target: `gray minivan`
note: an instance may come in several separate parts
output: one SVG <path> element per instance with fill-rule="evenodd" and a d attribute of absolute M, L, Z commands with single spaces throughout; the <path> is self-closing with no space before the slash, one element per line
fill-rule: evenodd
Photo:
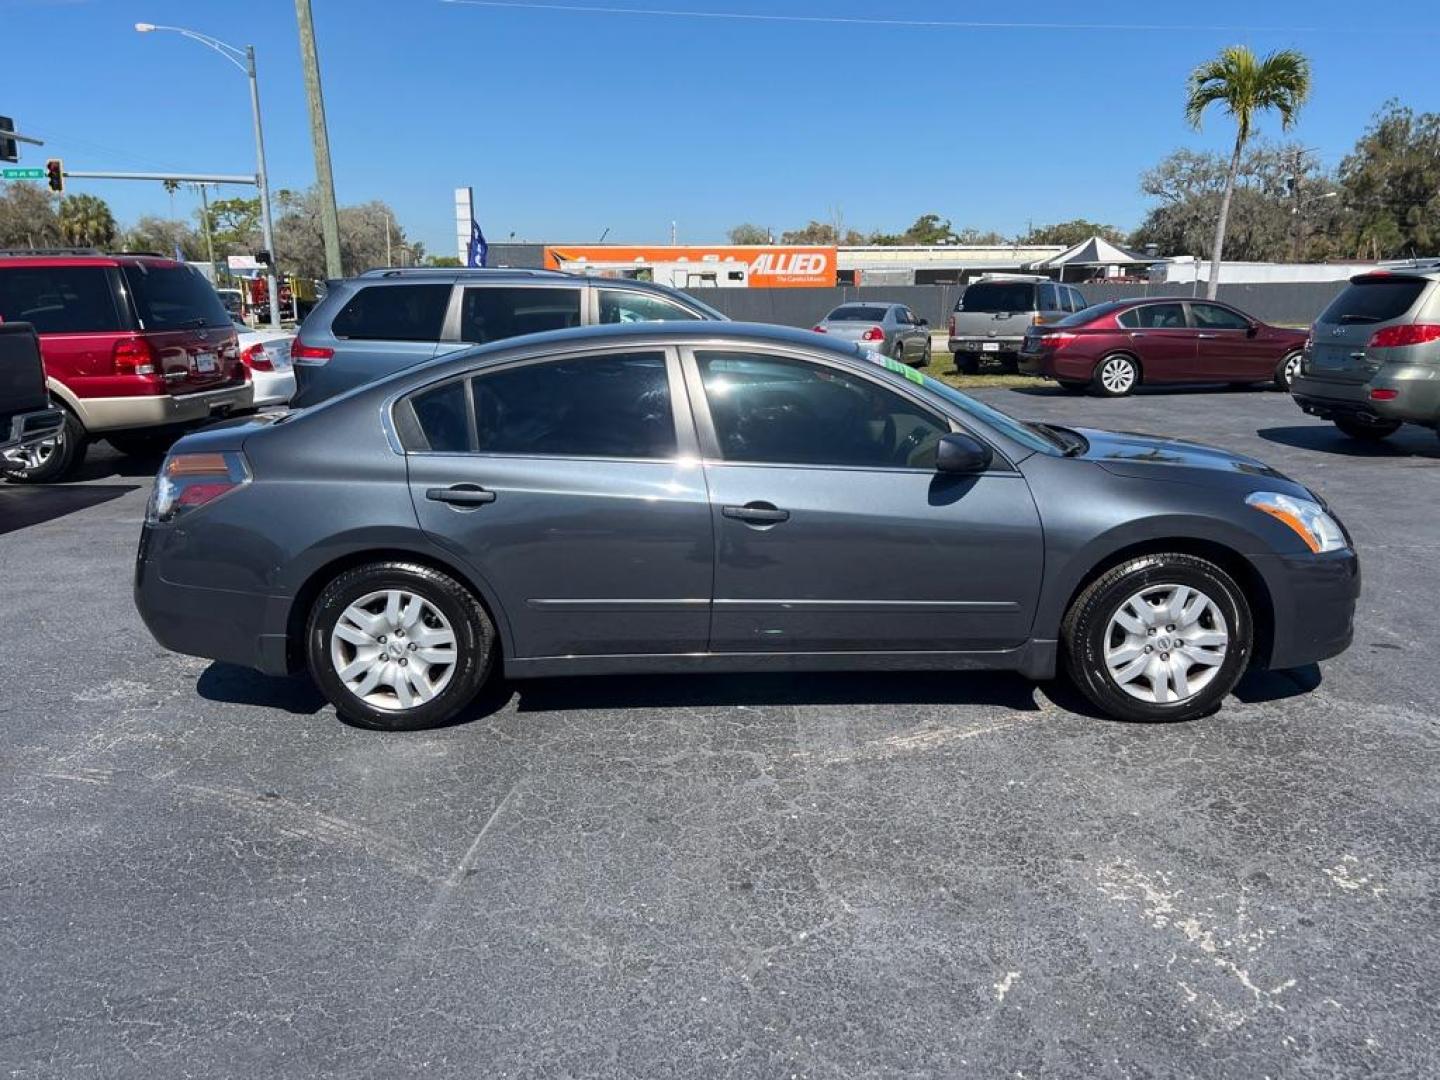
<path fill-rule="evenodd" d="M 587 277 L 554 271 L 514 269 L 413 269 L 377 269 L 331 285 L 327 294 L 305 320 L 290 350 L 298 385 L 291 406 L 301 409 L 411 366 L 458 349 L 534 333 L 591 325 L 665 321 L 726 321 L 725 315 L 679 290 L 631 279 Z"/>
<path fill-rule="evenodd" d="M 949 350 L 955 355 L 956 369 L 966 374 L 976 374 L 983 359 L 999 360 L 1005 370 L 1014 371 L 1025 335 L 1031 327 L 1057 321 L 1088 306 L 1082 294 L 1074 288 L 1041 276 L 1004 274 L 984 276 L 971 283 L 958 300 L 949 321 Z"/>

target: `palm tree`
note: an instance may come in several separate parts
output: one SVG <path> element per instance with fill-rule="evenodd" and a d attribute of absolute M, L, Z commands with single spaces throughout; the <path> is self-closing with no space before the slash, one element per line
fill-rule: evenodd
<path fill-rule="evenodd" d="M 1311 93 L 1310 61 L 1301 53 L 1288 49 L 1270 53 L 1262 60 L 1246 46 L 1231 46 L 1222 50 L 1218 57 L 1199 66 L 1190 76 L 1185 111 L 1187 121 L 1198 131 L 1207 106 L 1219 102 L 1236 121 L 1237 135 L 1218 216 L 1207 291 L 1208 298 L 1215 299 L 1230 207 L 1243 150 L 1254 131 L 1255 115 L 1271 108 L 1280 114 L 1283 130 L 1292 128 L 1297 113 Z"/>
<path fill-rule="evenodd" d="M 103 200 L 91 195 L 65 196 L 59 203 L 58 214 L 61 233 L 67 243 L 77 246 L 102 247 L 111 245 L 116 240 L 117 226 L 109 207 Z"/>

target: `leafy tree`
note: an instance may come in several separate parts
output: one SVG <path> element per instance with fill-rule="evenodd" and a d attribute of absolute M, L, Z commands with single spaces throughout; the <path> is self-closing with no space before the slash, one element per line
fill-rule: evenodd
<path fill-rule="evenodd" d="M 216 200 L 209 205 L 210 225 L 217 257 L 221 259 L 230 254 L 249 254 L 260 249 L 262 242 L 260 201 L 258 197 Z"/>
<path fill-rule="evenodd" d="M 59 247 L 63 240 L 52 197 L 44 188 L 32 183 L 11 183 L 0 187 L 0 247 L 25 248 Z"/>
<path fill-rule="evenodd" d="M 58 211 L 60 232 L 66 243 L 76 246 L 108 247 L 115 241 L 118 231 L 114 217 L 107 203 L 94 195 L 83 194 L 66 196 L 60 200 Z"/>
<path fill-rule="evenodd" d="M 955 238 L 950 221 L 934 213 L 926 213 L 917 218 L 903 235 L 902 242 L 906 244 L 923 245 L 934 245 L 953 242 Z"/>
<path fill-rule="evenodd" d="M 412 247 L 389 206 L 380 200 L 363 204 L 341 207 L 337 211 L 339 228 L 342 267 L 345 273 L 354 274 L 386 264 L 388 228 L 390 259 L 395 263 L 417 261 L 410 256 Z M 318 279 L 325 277 L 324 245 L 318 192 L 313 188 L 305 192 L 281 191 L 277 196 L 280 214 L 274 225 L 283 270 Z"/>
<path fill-rule="evenodd" d="M 1417 114 L 1391 100 L 1378 112 L 1352 151 L 1340 164 L 1340 180 L 1343 202 L 1349 211 L 1345 234 L 1348 251 L 1374 259 L 1436 253 L 1440 246 L 1440 113 Z"/>
<path fill-rule="evenodd" d="M 1246 46 L 1231 46 L 1223 49 L 1218 57 L 1199 66 L 1190 76 L 1185 111 L 1188 122 L 1198 130 L 1209 105 L 1220 104 L 1236 120 L 1236 139 L 1217 218 L 1207 293 L 1209 299 L 1216 296 L 1228 217 L 1243 151 L 1253 132 L 1257 115 L 1272 108 L 1280 115 L 1283 129 L 1290 130 L 1311 89 L 1309 60 L 1296 50 L 1280 50 L 1260 59 Z"/>
<path fill-rule="evenodd" d="M 958 244 L 975 246 L 998 245 L 1004 245 L 1009 241 L 1001 234 L 993 230 L 983 231 L 972 227 L 968 227 L 955 234 L 953 242 Z"/>
<path fill-rule="evenodd" d="M 425 264 L 432 267 L 439 267 L 448 268 L 461 266 L 461 261 L 457 256 L 447 255 L 431 255 L 426 260 Z"/>
<path fill-rule="evenodd" d="M 837 243 L 838 230 L 834 224 L 818 221 L 812 219 L 804 228 L 783 232 L 781 238 L 781 243 L 789 245 L 833 245 Z"/>
<path fill-rule="evenodd" d="M 740 245 L 753 245 L 770 243 L 770 234 L 768 229 L 751 223 L 742 223 L 729 230 L 727 235 L 730 243 Z"/>
<path fill-rule="evenodd" d="M 147 215 L 140 218 L 122 234 L 120 243 L 124 251 L 148 251 L 170 256 L 178 248 L 187 260 L 205 260 L 206 254 L 203 237 L 186 223 Z"/>
<path fill-rule="evenodd" d="M 1083 218 L 1078 218 L 1069 221 L 1033 228 L 1019 239 L 1021 244 L 1074 246 L 1097 236 L 1116 244 L 1124 244 L 1127 239 L 1126 233 L 1114 226 L 1096 223 Z"/>

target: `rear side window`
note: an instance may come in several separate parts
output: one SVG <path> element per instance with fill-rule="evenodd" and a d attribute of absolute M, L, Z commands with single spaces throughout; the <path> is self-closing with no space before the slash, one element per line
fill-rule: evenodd
<path fill-rule="evenodd" d="M 1078 312 L 1085 309 L 1087 305 L 1083 296 L 1079 291 L 1068 287 L 1065 289 L 1070 301 L 1069 311 Z"/>
<path fill-rule="evenodd" d="M 460 334 L 463 341 L 479 344 L 529 334 L 580 326 L 580 294 L 579 289 L 519 287 L 472 287 L 465 288 L 462 304 Z"/>
<path fill-rule="evenodd" d="M 674 457 L 677 444 L 665 357 L 661 352 L 639 352 L 537 362 L 478 376 L 472 379 L 478 450 L 483 453 L 656 459 Z"/>
<path fill-rule="evenodd" d="M 1053 285 L 1041 285 L 1039 289 L 1039 310 L 1046 311 L 1056 311 L 1061 310 L 1061 302 L 1057 287 Z"/>
<path fill-rule="evenodd" d="M 438 452 L 466 452 L 470 445 L 465 381 L 461 380 L 448 383 L 437 388 L 416 395 L 409 400 L 415 420 L 422 435 L 422 439 L 407 439 L 413 449 L 422 449 Z"/>
<path fill-rule="evenodd" d="M 1351 283 L 1324 311 L 1318 321 L 1327 324 L 1372 323 L 1394 320 L 1407 313 L 1419 298 L 1427 283 L 1424 279 L 1397 277 L 1369 279 Z"/>
<path fill-rule="evenodd" d="M 203 327 L 230 328 L 232 318 L 209 281 L 197 270 L 187 265 L 153 266 L 141 263 L 124 265 L 122 271 L 143 329 L 152 331 L 199 328 Z"/>
<path fill-rule="evenodd" d="M 0 268 L 0 317 L 9 322 L 29 322 L 41 333 L 113 332 L 125 329 L 111 282 L 111 270 L 101 267 Z"/>
<path fill-rule="evenodd" d="M 1177 302 L 1173 304 L 1153 304 L 1138 306 L 1116 317 L 1120 325 L 1130 329 L 1185 329 L 1187 325 L 1183 306 Z"/>
<path fill-rule="evenodd" d="M 693 321 L 701 319 L 699 315 L 667 298 L 647 293 L 601 288 L 599 292 L 599 322 L 605 324 L 668 321 Z"/>
<path fill-rule="evenodd" d="M 449 284 L 408 284 L 404 285 L 375 285 L 362 288 L 347 302 L 332 322 L 331 331 L 338 338 L 391 341 L 439 341 L 451 291 Z"/>
<path fill-rule="evenodd" d="M 958 311 L 991 313 L 1035 311 L 1036 289 L 1035 284 L 1020 282 L 979 282 L 968 286 L 957 307 Z"/>

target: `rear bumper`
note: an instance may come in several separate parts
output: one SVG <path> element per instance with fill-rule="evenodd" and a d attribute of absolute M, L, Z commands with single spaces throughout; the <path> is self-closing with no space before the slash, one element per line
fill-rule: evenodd
<path fill-rule="evenodd" d="M 63 428 L 64 416 L 59 409 L 47 408 L 17 414 L 9 417 L 9 424 L 0 429 L 0 449 L 15 449 L 27 447 L 44 441 L 55 436 Z"/>
<path fill-rule="evenodd" d="M 253 403 L 256 408 L 288 404 L 294 396 L 297 388 L 296 376 L 293 369 L 268 372 L 252 372 Z"/>
<path fill-rule="evenodd" d="M 1427 365 L 1386 365 L 1367 383 L 1347 383 L 1319 379 L 1303 374 L 1296 378 L 1291 391 L 1298 406 L 1307 413 L 1325 419 L 1333 419 L 1338 416 L 1352 416 L 1370 420 L 1389 420 L 1421 424 L 1430 427 L 1440 426 L 1440 368 Z M 1373 400 L 1370 392 L 1377 390 L 1394 390 L 1396 396 L 1389 400 Z"/>
<path fill-rule="evenodd" d="M 1022 337 L 952 337 L 948 339 L 949 350 L 953 353 L 972 353 L 983 354 L 988 351 L 992 353 L 997 352 L 1008 354 L 1018 353 L 1023 341 Z M 986 349 L 986 345 L 999 347 Z"/>
<path fill-rule="evenodd" d="M 1353 550 L 1320 555 L 1291 556 L 1271 555 L 1251 557 L 1265 580 L 1273 608 L 1273 634 L 1267 656 L 1256 657 L 1262 665 L 1275 670 L 1300 667 L 1339 655 L 1352 643 L 1354 614 L 1361 587 L 1360 563 Z"/>
<path fill-rule="evenodd" d="M 253 406 L 253 387 L 248 382 L 216 390 L 182 395 L 153 395 L 129 397 L 75 399 L 79 417 L 86 430 L 91 433 L 197 424 L 250 410 Z"/>

